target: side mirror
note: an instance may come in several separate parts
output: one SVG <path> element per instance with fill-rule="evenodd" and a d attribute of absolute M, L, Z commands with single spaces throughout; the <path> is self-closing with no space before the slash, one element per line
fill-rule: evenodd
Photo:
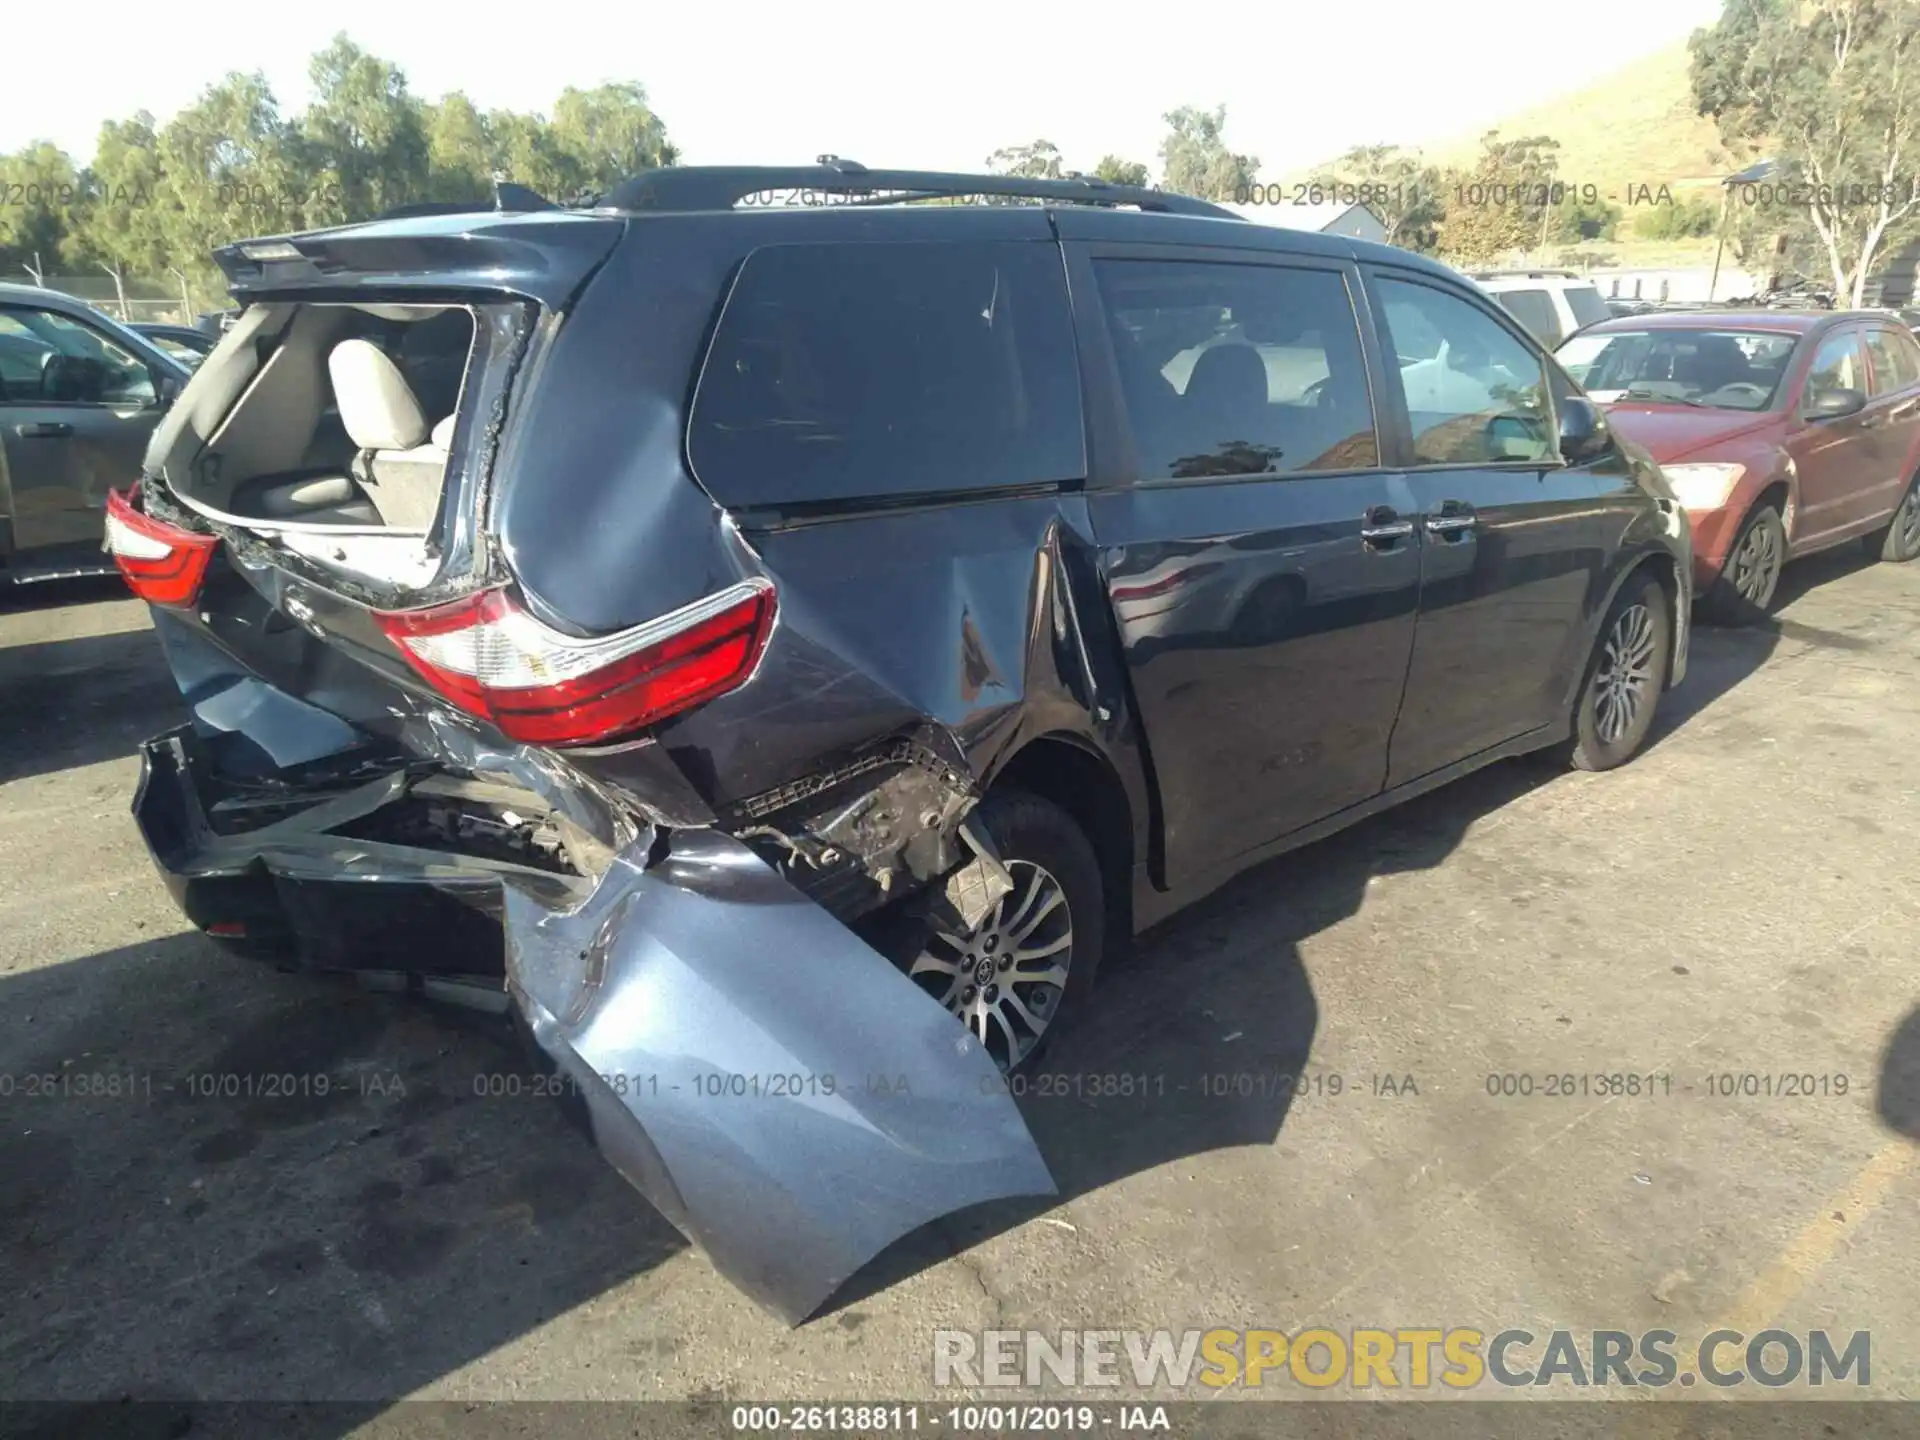
<path fill-rule="evenodd" d="M 1571 464 L 1579 464 L 1594 458 L 1605 450 L 1608 442 L 1607 428 L 1598 407 L 1585 396 L 1567 396 L 1559 403 L 1559 445 L 1562 458 Z"/>
<path fill-rule="evenodd" d="M 1817 392 L 1810 397 L 1804 412 L 1806 418 L 1813 421 L 1820 421 L 1840 418 L 1857 413 L 1863 409 L 1866 403 L 1866 396 L 1861 390 L 1850 388 L 1834 388 Z"/>

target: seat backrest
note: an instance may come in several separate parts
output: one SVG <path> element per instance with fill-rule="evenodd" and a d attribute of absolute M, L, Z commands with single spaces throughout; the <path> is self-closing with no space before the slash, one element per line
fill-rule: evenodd
<path fill-rule="evenodd" d="M 362 450 L 408 450 L 420 445 L 428 439 L 429 428 L 421 407 L 398 367 L 379 347 L 365 339 L 344 340 L 333 347 L 327 362 L 340 418 L 354 444 Z"/>

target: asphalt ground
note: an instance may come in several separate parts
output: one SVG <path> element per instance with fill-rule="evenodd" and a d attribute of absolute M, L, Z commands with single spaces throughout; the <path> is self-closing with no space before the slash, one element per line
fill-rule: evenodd
<path fill-rule="evenodd" d="M 0 600 L 0 1393 L 10 1400 L 336 1401 L 335 1433 L 378 1424 L 393 1400 L 953 1399 L 935 1380 L 936 1332 L 1332 1328 L 1528 1330 L 1509 1368 L 1538 1367 L 1550 1332 L 1673 1330 L 1683 1372 L 1708 1331 L 1871 1334 L 1871 1385 L 1667 1386 L 1657 1398 L 1920 1398 L 1920 892 L 1912 858 L 1920 848 L 1920 567 L 1873 565 L 1847 554 L 1789 568 L 1776 622 L 1750 631 L 1696 630 L 1692 678 L 1666 697 L 1654 743 L 1633 765 L 1598 777 L 1510 761 L 1253 873 L 1147 936 L 1105 974 L 1086 1023 L 1058 1044 L 1021 1104 L 1062 1189 L 1057 1204 L 990 1207 L 939 1223 L 895 1246 L 810 1324 L 791 1330 L 736 1293 L 536 1095 L 500 1095 L 533 1070 L 500 1022 L 230 959 L 186 927 L 154 874 L 129 814 L 137 741 L 183 714 L 139 605 L 109 583 L 32 588 Z M 1259 1389 L 1151 1386 L 1154 1396 L 1287 1401 L 1381 1393 L 1381 1386 L 1305 1387 L 1279 1367 Z M 1474 1398 L 1592 1398 L 1563 1376 L 1547 1386 L 1478 1385 Z M 328 1076 L 327 1093 L 261 1093 L 284 1074 Z"/>

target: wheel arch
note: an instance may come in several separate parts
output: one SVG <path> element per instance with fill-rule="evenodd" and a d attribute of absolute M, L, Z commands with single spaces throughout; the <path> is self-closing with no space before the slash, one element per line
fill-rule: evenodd
<path fill-rule="evenodd" d="M 1020 789 L 1056 804 L 1074 820 L 1095 852 L 1107 892 L 1108 949 L 1125 944 L 1132 933 L 1132 883 L 1135 860 L 1135 824 L 1128 792 L 1117 769 L 1107 757 L 1080 738 L 1066 732 L 1050 732 L 1026 742 L 997 768 L 986 785 L 988 793 L 1001 789 Z"/>

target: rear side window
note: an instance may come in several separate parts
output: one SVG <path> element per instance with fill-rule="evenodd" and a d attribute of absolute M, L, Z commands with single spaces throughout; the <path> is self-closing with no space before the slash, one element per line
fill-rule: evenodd
<path fill-rule="evenodd" d="M 1568 286 L 1563 292 L 1574 319 L 1577 328 L 1583 328 L 1611 318 L 1611 312 L 1596 288 L 1590 285 Z"/>
<path fill-rule="evenodd" d="M 1117 355 L 1125 402 L 1144 478 L 1186 478 L 1371 468 L 1379 464 L 1372 406 L 1358 328 L 1344 279 L 1335 270 L 1188 261 L 1102 260 L 1095 262 L 1098 287 Z"/>
<path fill-rule="evenodd" d="M 1550 347 L 1558 343 L 1563 336 L 1557 313 L 1550 295 L 1542 289 L 1504 291 L 1496 296 L 1499 302 L 1531 333 L 1545 345 Z"/>
<path fill-rule="evenodd" d="M 736 280 L 700 379 L 689 427 L 689 461 L 702 484 L 723 505 L 742 507 L 965 491 L 1078 480 L 1086 473 L 1077 366 L 1061 258 L 1051 243 L 781 244 L 751 254 Z"/>

